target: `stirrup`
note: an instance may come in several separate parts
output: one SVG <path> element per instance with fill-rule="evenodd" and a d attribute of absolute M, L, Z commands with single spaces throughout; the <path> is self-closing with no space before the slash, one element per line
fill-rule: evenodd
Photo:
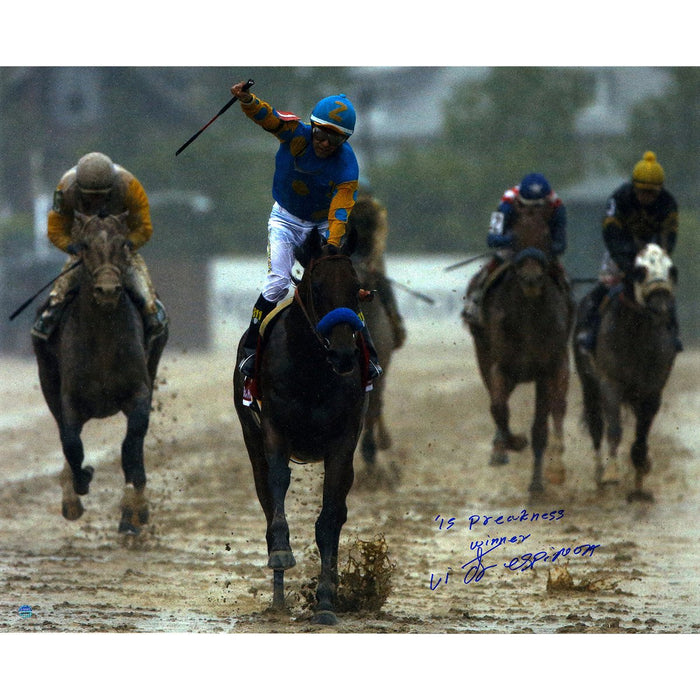
<path fill-rule="evenodd" d="M 51 335 L 57 326 L 60 314 L 60 310 L 57 305 L 53 307 L 49 306 L 39 315 L 32 327 L 31 331 L 31 335 L 44 341 L 48 340 Z"/>
<path fill-rule="evenodd" d="M 250 379 L 254 377 L 255 370 L 256 352 L 252 350 L 239 364 L 238 368 L 241 373 L 246 377 Z"/>
<path fill-rule="evenodd" d="M 370 381 L 379 377 L 383 374 L 383 370 L 377 361 L 370 359 L 368 362 L 368 378 Z"/>

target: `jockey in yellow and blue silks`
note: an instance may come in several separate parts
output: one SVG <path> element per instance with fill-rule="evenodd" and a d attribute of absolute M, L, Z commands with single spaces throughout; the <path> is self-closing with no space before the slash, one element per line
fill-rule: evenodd
<path fill-rule="evenodd" d="M 254 306 L 244 346 L 245 356 L 238 368 L 247 377 L 253 377 L 260 324 L 265 317 L 286 295 L 291 284 L 291 272 L 295 261 L 294 251 L 315 228 L 333 245 L 339 246 L 344 237 L 349 214 L 355 203 L 359 174 L 357 159 L 347 140 L 355 131 L 356 113 L 351 101 L 343 94 L 326 97 L 313 108 L 309 125 L 293 114 L 279 111 L 247 90 L 243 81 L 231 87 L 231 93 L 239 99 L 243 112 L 252 120 L 277 138 L 280 143 L 276 156 L 272 190 L 274 202 L 268 222 L 268 273 L 261 293 Z M 382 373 L 366 324 L 363 333 L 370 355 L 370 380 Z"/>

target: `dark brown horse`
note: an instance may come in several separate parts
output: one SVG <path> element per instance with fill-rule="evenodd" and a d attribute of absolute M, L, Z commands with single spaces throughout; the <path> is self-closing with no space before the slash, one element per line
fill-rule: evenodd
<path fill-rule="evenodd" d="M 669 256 L 657 244 L 648 244 L 636 257 L 634 271 L 619 293 L 611 295 L 601 313 L 601 322 L 594 354 L 585 353 L 574 342 L 574 357 L 583 392 L 585 420 L 592 440 L 596 458 L 595 478 L 599 486 L 619 481 L 620 475 L 617 452 L 622 438 L 621 405 L 626 404 L 632 408 L 636 421 L 636 433 L 630 453 L 635 472 L 635 487 L 628 495 L 628 500 L 653 500 L 652 494 L 643 490 L 643 479 L 652 467 L 648 454 L 648 434 L 661 403 L 662 391 L 670 375 L 676 354 L 672 316 L 677 272 Z M 604 429 L 608 444 L 608 458 L 604 459 L 600 451 Z M 579 304 L 579 319 L 584 318 L 589 300 L 585 296 Z"/>
<path fill-rule="evenodd" d="M 371 332 L 379 362 L 384 373 L 373 381 L 374 389 L 370 392 L 368 407 L 360 442 L 360 453 L 366 465 L 366 471 L 359 475 L 358 481 L 372 487 L 383 486 L 394 487 L 400 480 L 397 470 L 383 468 L 377 458 L 379 452 L 391 448 L 392 440 L 384 419 L 384 395 L 393 353 L 404 340 L 397 337 L 387 306 L 394 299 L 391 284 L 385 274 L 383 256 L 387 233 L 385 213 L 373 198 L 367 196 L 359 198 L 349 217 L 349 229 L 357 238 L 356 249 L 351 258 L 362 287 L 376 292 L 372 301 L 363 305 L 364 318 Z"/>
<path fill-rule="evenodd" d="M 80 286 L 74 299 L 67 305 L 57 329 L 47 341 L 33 338 L 42 392 L 56 421 L 66 462 L 61 477 L 63 491 L 62 512 L 65 519 L 76 520 L 85 512 L 79 496 L 87 494 L 94 471 L 92 466 L 83 466 L 84 452 L 81 433 L 86 422 L 94 418 L 105 418 L 121 412 L 127 417 L 127 428 L 121 452 L 125 484 L 119 532 L 136 535 L 148 520 L 148 505 L 145 495 L 146 478 L 143 454 L 143 442 L 148 429 L 153 385 L 160 356 L 167 340 L 167 331 L 155 340 L 148 353 L 144 343 L 144 332 L 141 314 L 123 287 L 129 264 L 126 216 L 88 217 L 77 212 L 73 239 L 81 251 Z"/>
<path fill-rule="evenodd" d="M 261 402 L 259 411 L 242 404 L 243 379 L 239 371 L 234 372 L 234 402 L 253 470 L 257 494 L 267 520 L 268 567 L 274 570 L 273 607 L 284 608 L 284 571 L 295 565 L 285 511 L 285 499 L 291 476 L 289 461 L 324 462 L 323 505 L 316 523 L 316 542 L 321 556 L 321 571 L 318 584 L 315 623 L 334 624 L 337 620 L 335 614 L 339 537 L 347 516 L 346 498 L 353 482 L 353 458 L 366 408 L 366 399 L 363 358 L 357 342 L 362 322 L 358 318 L 360 285 L 349 257 L 333 246 L 322 246 L 322 239 L 314 233 L 309 240 L 310 261 L 306 267 L 292 303 L 282 310 L 268 326 L 258 355 L 257 390 Z M 237 365 L 241 358 L 245 334 L 239 345 Z"/>
<path fill-rule="evenodd" d="M 549 231 L 544 212 L 538 207 L 524 208 L 514 227 L 515 241 L 513 258 L 487 288 L 483 301 L 483 325 L 468 324 L 474 341 L 480 373 L 490 396 L 490 410 L 496 426 L 491 458 L 492 465 L 508 463 L 508 450 L 522 451 L 528 444 L 526 436 L 513 434 L 510 428 L 509 397 L 518 384 L 531 382 L 535 383 L 535 407 L 531 433 L 533 457 L 533 474 L 529 489 L 533 493 L 543 492 L 542 467 L 548 440 L 548 421 L 551 414 L 554 428 L 554 444 L 550 446 L 548 477 L 550 481 L 560 483 L 564 480 L 564 468 L 560 457 L 563 450 L 563 423 L 566 411 L 569 380 L 568 340 L 573 322 L 574 304 L 563 271 L 551 257 Z"/>

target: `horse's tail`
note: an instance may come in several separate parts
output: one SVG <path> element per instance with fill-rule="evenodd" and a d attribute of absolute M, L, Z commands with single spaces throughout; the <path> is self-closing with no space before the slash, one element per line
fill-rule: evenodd
<path fill-rule="evenodd" d="M 574 351 L 574 357 L 576 369 L 580 379 L 583 397 L 583 420 L 591 436 L 595 450 L 599 449 L 602 440 L 603 428 L 603 421 L 601 401 L 601 388 L 592 363 L 592 357 L 583 353 L 575 344 Z"/>

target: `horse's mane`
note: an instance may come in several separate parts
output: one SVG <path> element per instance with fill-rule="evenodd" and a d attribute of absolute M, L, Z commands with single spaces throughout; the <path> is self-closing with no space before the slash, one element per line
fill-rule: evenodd
<path fill-rule="evenodd" d="M 348 221 L 348 227 L 349 235 L 356 235 L 357 239 L 355 250 L 355 255 L 375 267 L 380 262 L 385 250 L 388 234 L 386 211 L 379 203 L 370 196 L 365 195 L 360 197 L 351 211 Z"/>

